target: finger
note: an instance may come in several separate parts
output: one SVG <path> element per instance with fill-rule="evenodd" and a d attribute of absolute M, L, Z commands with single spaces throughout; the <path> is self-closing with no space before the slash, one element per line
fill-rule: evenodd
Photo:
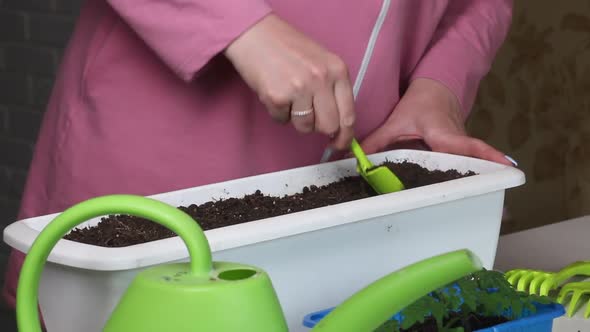
<path fill-rule="evenodd" d="M 491 161 L 495 162 L 509 166 L 513 166 L 512 162 L 507 159 L 503 153 L 493 147 L 478 139 L 470 138 L 471 144 L 469 145 L 470 151 L 470 155 L 477 158 Z"/>
<path fill-rule="evenodd" d="M 291 112 L 290 116 L 291 122 L 297 131 L 304 133 L 308 133 L 314 131 L 315 116 L 313 106 L 313 99 L 310 95 L 306 94 L 299 97 L 294 100 L 291 108 Z"/>
<path fill-rule="evenodd" d="M 265 105 L 268 111 L 268 112 L 273 120 L 279 123 L 284 124 L 288 123 L 290 120 L 290 107 L 286 106 L 284 107 L 280 107 Z"/>
<path fill-rule="evenodd" d="M 354 107 L 354 100 L 352 88 L 347 77 L 346 79 L 336 81 L 334 88 L 334 94 L 339 116 L 339 127 L 340 127 L 336 136 L 332 142 L 332 146 L 337 149 L 343 150 L 348 148 L 350 146 L 354 133 L 355 114 Z"/>
<path fill-rule="evenodd" d="M 510 166 L 514 165 L 504 156 L 506 155 L 482 141 L 478 139 L 462 135 L 454 135 L 450 136 L 446 136 L 442 139 L 434 140 L 430 139 L 425 142 L 431 147 L 433 151 L 468 156 L 491 161 Z"/>
<path fill-rule="evenodd" d="M 260 100 L 266 108 L 272 119 L 280 123 L 286 123 L 290 121 L 291 99 L 286 95 L 280 96 L 270 93 L 260 95 Z"/>
<path fill-rule="evenodd" d="M 399 137 L 391 144 L 384 148 L 384 150 L 423 150 L 427 151 L 431 149 L 420 137 L 416 136 L 407 136 L 403 137 Z"/>
<path fill-rule="evenodd" d="M 328 85 L 322 85 L 316 89 L 313 98 L 313 104 L 315 112 L 315 131 L 327 135 L 331 137 L 337 134 L 340 126 L 339 122 L 340 120 L 337 106 L 334 94 L 334 90 L 332 86 Z"/>
<path fill-rule="evenodd" d="M 290 120 L 290 108 L 289 106 L 285 106 L 279 107 L 272 105 L 265 105 L 266 108 L 272 119 L 277 122 L 283 124 L 288 123 Z"/>
<path fill-rule="evenodd" d="M 394 142 L 394 140 L 387 125 L 383 125 L 374 131 L 367 137 L 362 141 L 361 146 L 363 150 L 366 154 L 370 154 L 375 153 L 381 151 Z"/>
<path fill-rule="evenodd" d="M 400 137 L 389 144 L 377 150 L 373 151 L 367 152 L 367 149 L 363 148 L 363 151 L 368 154 L 370 154 L 384 151 L 395 150 L 419 150 L 428 151 L 431 149 L 424 142 L 421 138 L 410 138 Z M 352 152 L 349 152 L 344 157 L 348 158 L 354 157 Z M 363 144 L 360 145 L 363 146 Z"/>

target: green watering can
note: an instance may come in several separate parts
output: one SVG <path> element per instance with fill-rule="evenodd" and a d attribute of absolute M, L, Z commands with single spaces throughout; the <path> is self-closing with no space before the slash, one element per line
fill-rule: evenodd
<path fill-rule="evenodd" d="M 41 332 L 37 303 L 37 294 L 43 265 L 56 243 L 71 229 L 88 219 L 111 214 L 128 214 L 152 220 L 168 228 L 178 234 L 187 246 L 191 262 L 155 266 L 138 273 L 114 310 L 103 331 L 108 332 L 185 332 L 204 331 L 227 332 L 286 332 L 288 328 L 280 304 L 269 277 L 264 271 L 253 266 L 224 262 L 213 262 L 209 245 L 203 231 L 192 218 L 177 208 L 149 198 L 126 195 L 113 195 L 91 199 L 71 207 L 53 220 L 39 235 L 30 249 L 22 268 L 17 293 L 17 319 L 19 332 Z M 325 317 L 312 331 L 317 332 L 366 332 L 373 331 L 394 314 L 424 295 L 461 277 L 481 269 L 480 261 L 467 250 L 459 250 L 419 262 L 384 277 L 355 294 Z M 355 267 L 351 265 L 351 274 Z"/>

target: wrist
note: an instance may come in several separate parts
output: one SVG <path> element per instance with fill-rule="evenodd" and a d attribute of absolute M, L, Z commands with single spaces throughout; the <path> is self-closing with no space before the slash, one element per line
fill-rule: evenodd
<path fill-rule="evenodd" d="M 272 24 L 273 21 L 276 20 L 276 16 L 271 12 L 262 18 L 235 38 L 222 52 L 225 57 L 232 62 L 233 62 L 246 50 L 253 39 L 256 39 L 256 35 L 258 35 L 260 30 L 265 28 L 268 24 Z"/>
<path fill-rule="evenodd" d="M 464 121 L 463 114 L 459 100 L 455 93 L 444 84 L 436 80 L 427 78 L 416 78 L 410 82 L 410 84 L 404 96 L 408 95 L 421 101 L 422 104 L 429 105 L 434 108 L 442 110 L 458 116 Z"/>

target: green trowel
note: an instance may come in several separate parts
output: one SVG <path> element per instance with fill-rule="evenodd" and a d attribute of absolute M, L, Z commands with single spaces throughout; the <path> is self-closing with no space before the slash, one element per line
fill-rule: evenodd
<path fill-rule="evenodd" d="M 114 195 L 96 198 L 77 204 L 61 214 L 43 229 L 30 249 L 22 268 L 17 293 L 17 319 L 19 332 L 41 332 L 37 303 L 37 294 L 43 265 L 56 243 L 72 228 L 89 219 L 110 214 L 127 214 L 145 218 L 158 223 L 177 233 L 188 248 L 190 262 L 155 266 L 138 273 L 113 311 L 103 330 L 105 332 L 185 332 L 204 331 L 227 332 L 288 332 L 283 312 L 269 277 L 263 270 L 249 265 L 224 262 L 213 262 L 209 245 L 203 231 L 193 219 L 179 209 L 155 200 L 137 196 Z M 311 332 L 371 332 L 394 314 L 426 294 L 472 272 L 482 269 L 478 259 L 467 250 L 460 250 L 424 260 L 390 274 L 375 282 L 351 297 L 322 320 Z"/>
<path fill-rule="evenodd" d="M 373 189 L 377 194 L 385 194 L 400 191 L 404 189 L 404 185 L 399 179 L 388 167 L 384 166 L 375 167 L 367 157 L 357 140 L 353 138 L 351 145 L 351 149 L 358 162 L 357 171 Z"/>

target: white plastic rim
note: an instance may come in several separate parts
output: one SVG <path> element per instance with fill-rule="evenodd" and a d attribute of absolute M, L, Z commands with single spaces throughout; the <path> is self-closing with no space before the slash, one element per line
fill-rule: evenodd
<path fill-rule="evenodd" d="M 522 185 L 525 181 L 525 174 L 516 168 L 473 158 L 417 150 L 396 150 L 372 155 L 368 157 L 376 164 L 386 160 L 414 162 L 426 168 L 444 170 L 455 169 L 461 172 L 474 171 L 477 175 L 390 194 L 250 222 L 211 230 L 205 232 L 213 252 L 239 247 L 373 218 L 484 194 Z M 279 195 L 292 194 L 301 190 L 304 186 L 328 184 L 346 176 L 356 175 L 354 158 L 277 172 L 150 196 L 174 206 L 200 204 L 213 199 L 242 196 L 260 189 L 264 194 Z M 120 248 L 108 248 L 90 245 L 67 240 L 60 240 L 49 256 L 48 261 L 67 266 L 93 270 L 112 271 L 134 269 L 172 261 L 185 259 L 189 254 L 178 236 L 166 239 Z M 39 233 L 58 214 L 54 214 L 16 221 L 4 230 L 4 241 L 13 248 L 26 253 Z M 95 225 L 100 219 L 89 220 L 85 225 Z M 194 199 L 199 196 L 200 201 Z"/>

